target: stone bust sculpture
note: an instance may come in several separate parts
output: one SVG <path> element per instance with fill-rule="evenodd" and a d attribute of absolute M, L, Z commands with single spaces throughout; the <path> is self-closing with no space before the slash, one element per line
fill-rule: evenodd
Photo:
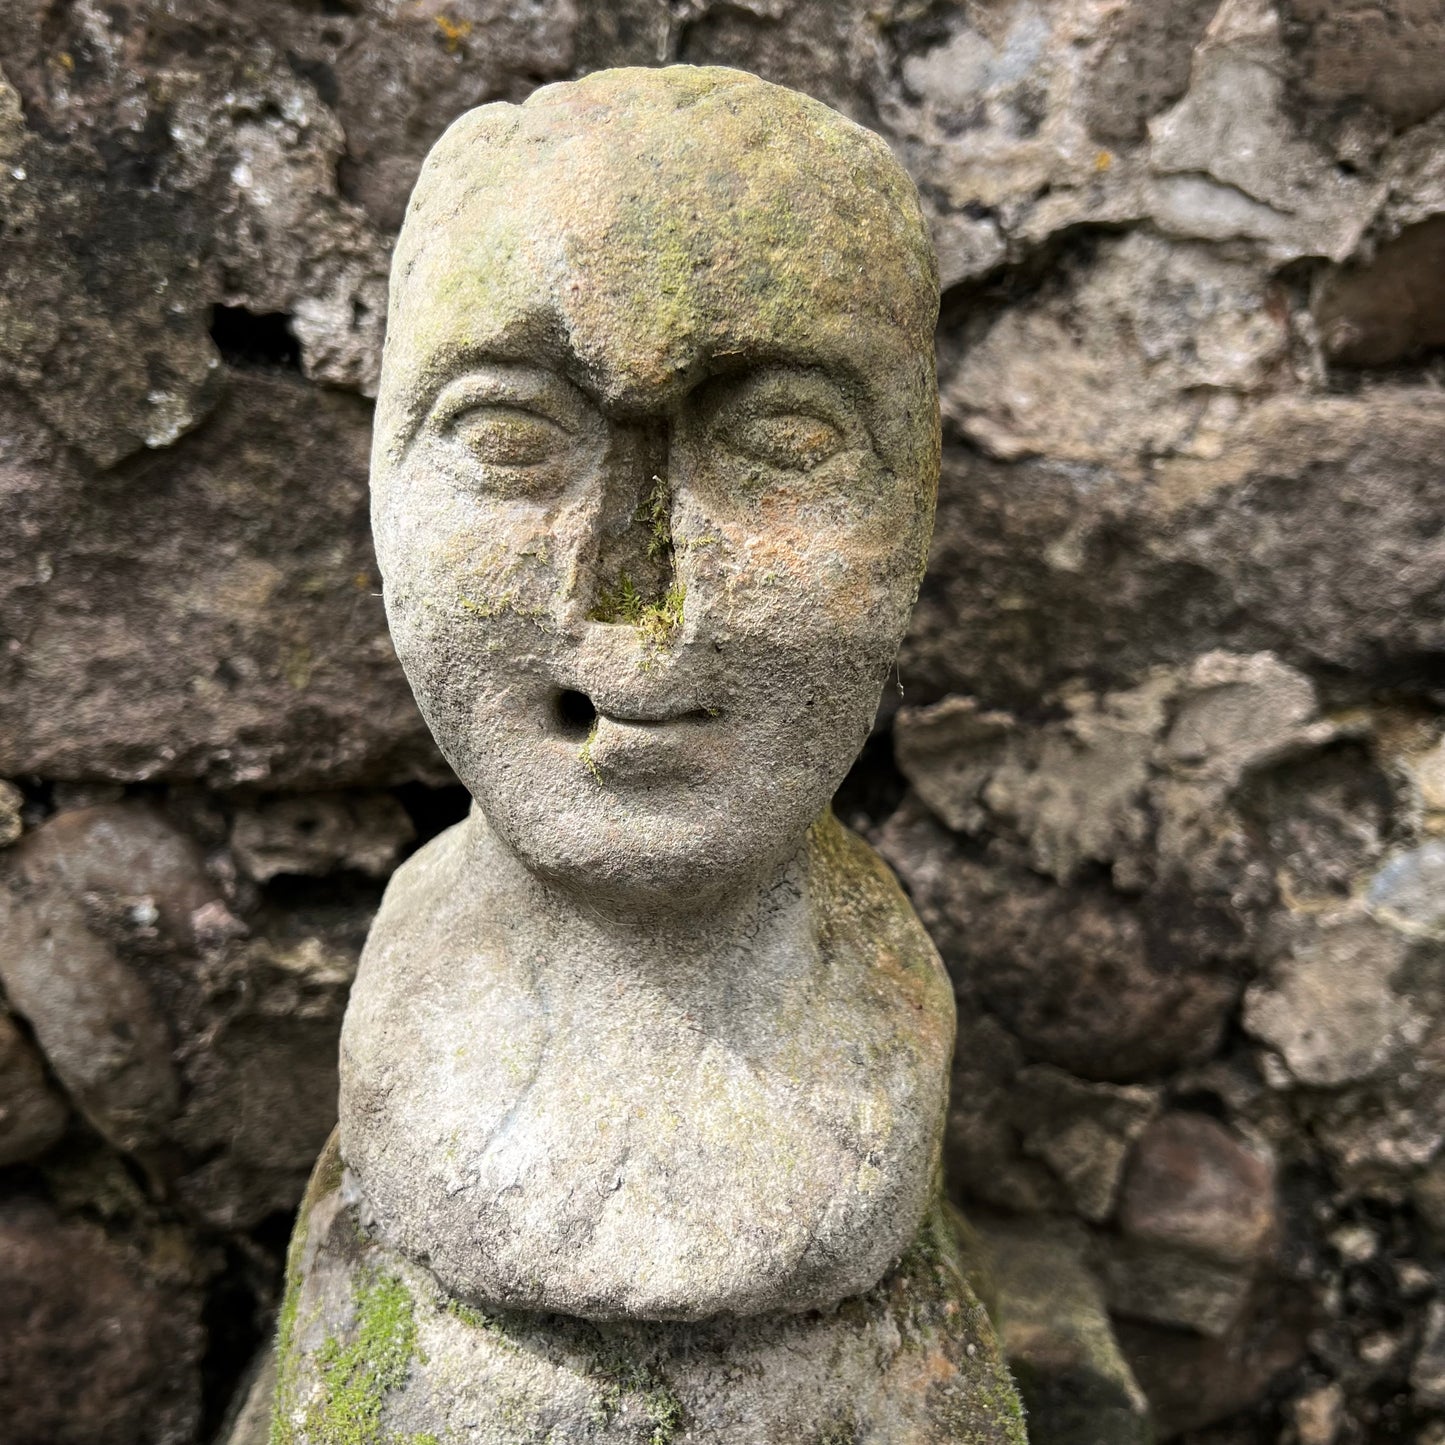
<path fill-rule="evenodd" d="M 865 740 L 924 568 L 937 476 L 936 267 L 912 184 L 881 141 L 815 102 L 734 71 L 680 68 L 607 72 L 463 115 L 428 157 L 397 247 L 373 457 L 373 522 L 392 636 L 429 728 L 476 801 L 469 817 L 402 866 L 369 937 L 343 1031 L 339 1152 L 322 1162 L 297 1236 L 282 1346 L 278 1439 L 342 1439 L 327 1361 L 367 1335 L 366 1290 L 395 1279 L 431 1328 L 425 1363 L 384 1382 L 375 1439 L 813 1439 L 852 1410 L 849 1440 L 1022 1439 L 988 1323 L 953 1265 L 950 1226 L 938 1212 L 941 1141 L 954 1022 L 952 992 L 929 940 L 884 864 L 830 816 L 830 797 Z M 570 1426 L 568 1382 L 522 1369 L 496 1339 L 563 1367 L 584 1331 L 643 1371 L 668 1371 L 668 1434 L 628 1434 L 606 1388 Z M 932 1385 L 908 1385 L 865 1344 L 904 1310 L 934 1321 Z M 723 1386 L 761 1348 L 760 1382 Z M 865 1299 L 863 1324 L 838 1306 Z"/>

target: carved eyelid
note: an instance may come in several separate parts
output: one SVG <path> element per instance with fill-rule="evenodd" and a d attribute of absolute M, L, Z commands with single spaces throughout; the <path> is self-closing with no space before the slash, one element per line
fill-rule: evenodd
<path fill-rule="evenodd" d="M 713 427 L 735 420 L 751 420 L 769 417 L 806 416 L 832 427 L 844 444 L 860 432 L 859 420 L 846 392 L 830 379 L 811 371 L 800 372 L 781 367 L 768 367 L 726 382 L 721 392 L 709 405 L 708 426 Z"/>
<path fill-rule="evenodd" d="M 594 409 L 579 390 L 558 373 L 537 367 L 499 363 L 477 366 L 445 383 L 433 402 L 426 419 L 429 425 L 445 427 L 473 409 L 489 406 L 530 413 L 574 437 L 587 429 L 595 416 Z"/>

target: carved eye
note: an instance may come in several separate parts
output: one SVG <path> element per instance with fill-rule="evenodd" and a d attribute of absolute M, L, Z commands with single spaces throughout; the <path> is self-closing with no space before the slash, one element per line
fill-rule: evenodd
<path fill-rule="evenodd" d="M 536 412 L 508 405 L 487 404 L 472 407 L 458 414 L 451 424 L 453 432 L 477 460 L 487 465 L 511 467 L 533 466 L 555 457 L 569 446 L 572 437 L 563 427 Z"/>
<path fill-rule="evenodd" d="M 749 459 L 776 468 L 800 472 L 810 471 L 843 448 L 844 439 L 838 429 L 830 423 L 808 413 L 789 412 L 749 416 L 729 423 L 721 430 L 721 440 L 731 450 Z"/>

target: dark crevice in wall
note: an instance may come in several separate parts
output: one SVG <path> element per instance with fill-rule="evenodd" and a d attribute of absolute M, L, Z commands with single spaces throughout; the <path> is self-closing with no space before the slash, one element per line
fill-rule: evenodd
<path fill-rule="evenodd" d="M 892 730 L 877 732 L 868 742 L 839 787 L 833 801 L 833 809 L 838 818 L 856 831 L 865 833 L 882 826 L 900 805 L 909 785 L 894 761 Z"/>
<path fill-rule="evenodd" d="M 210 335 L 224 361 L 229 365 L 240 368 L 281 368 L 299 372 L 301 368 L 301 349 L 293 330 L 291 316 L 279 312 L 255 313 L 244 307 L 217 305 L 212 308 Z"/>
<path fill-rule="evenodd" d="M 266 1244 L 260 1246 L 248 1240 L 215 1242 L 226 1263 L 211 1282 L 201 1314 L 208 1344 L 201 1360 L 202 1412 L 199 1440 L 214 1440 L 245 1372 L 272 1327 L 271 1281 L 284 1254 L 284 1238 L 278 1250 L 275 1240 L 282 1230 L 271 1229 Z M 282 1223 L 289 1234 L 290 1216 L 282 1216 Z"/>
<path fill-rule="evenodd" d="M 443 831 L 466 817 L 472 800 L 465 787 L 459 784 L 443 787 L 431 787 L 421 783 L 408 783 L 395 788 L 395 795 L 409 816 L 416 831 L 416 841 L 410 851 L 414 851 Z"/>

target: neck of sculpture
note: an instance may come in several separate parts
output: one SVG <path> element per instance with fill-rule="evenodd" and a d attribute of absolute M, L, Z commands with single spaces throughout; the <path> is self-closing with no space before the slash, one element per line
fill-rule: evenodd
<path fill-rule="evenodd" d="M 627 977 L 684 978 L 731 963 L 745 966 L 748 955 L 787 955 L 807 933 L 806 839 L 800 840 L 783 855 L 760 860 L 755 870 L 720 885 L 715 879 L 698 878 L 696 886 L 663 894 L 650 890 L 600 890 L 586 882 L 550 878 L 532 870 L 489 824 L 483 811 L 474 806 L 466 823 L 472 875 L 494 900 L 494 916 L 504 917 L 515 946 L 528 955 L 562 965 L 571 956 Z"/>

